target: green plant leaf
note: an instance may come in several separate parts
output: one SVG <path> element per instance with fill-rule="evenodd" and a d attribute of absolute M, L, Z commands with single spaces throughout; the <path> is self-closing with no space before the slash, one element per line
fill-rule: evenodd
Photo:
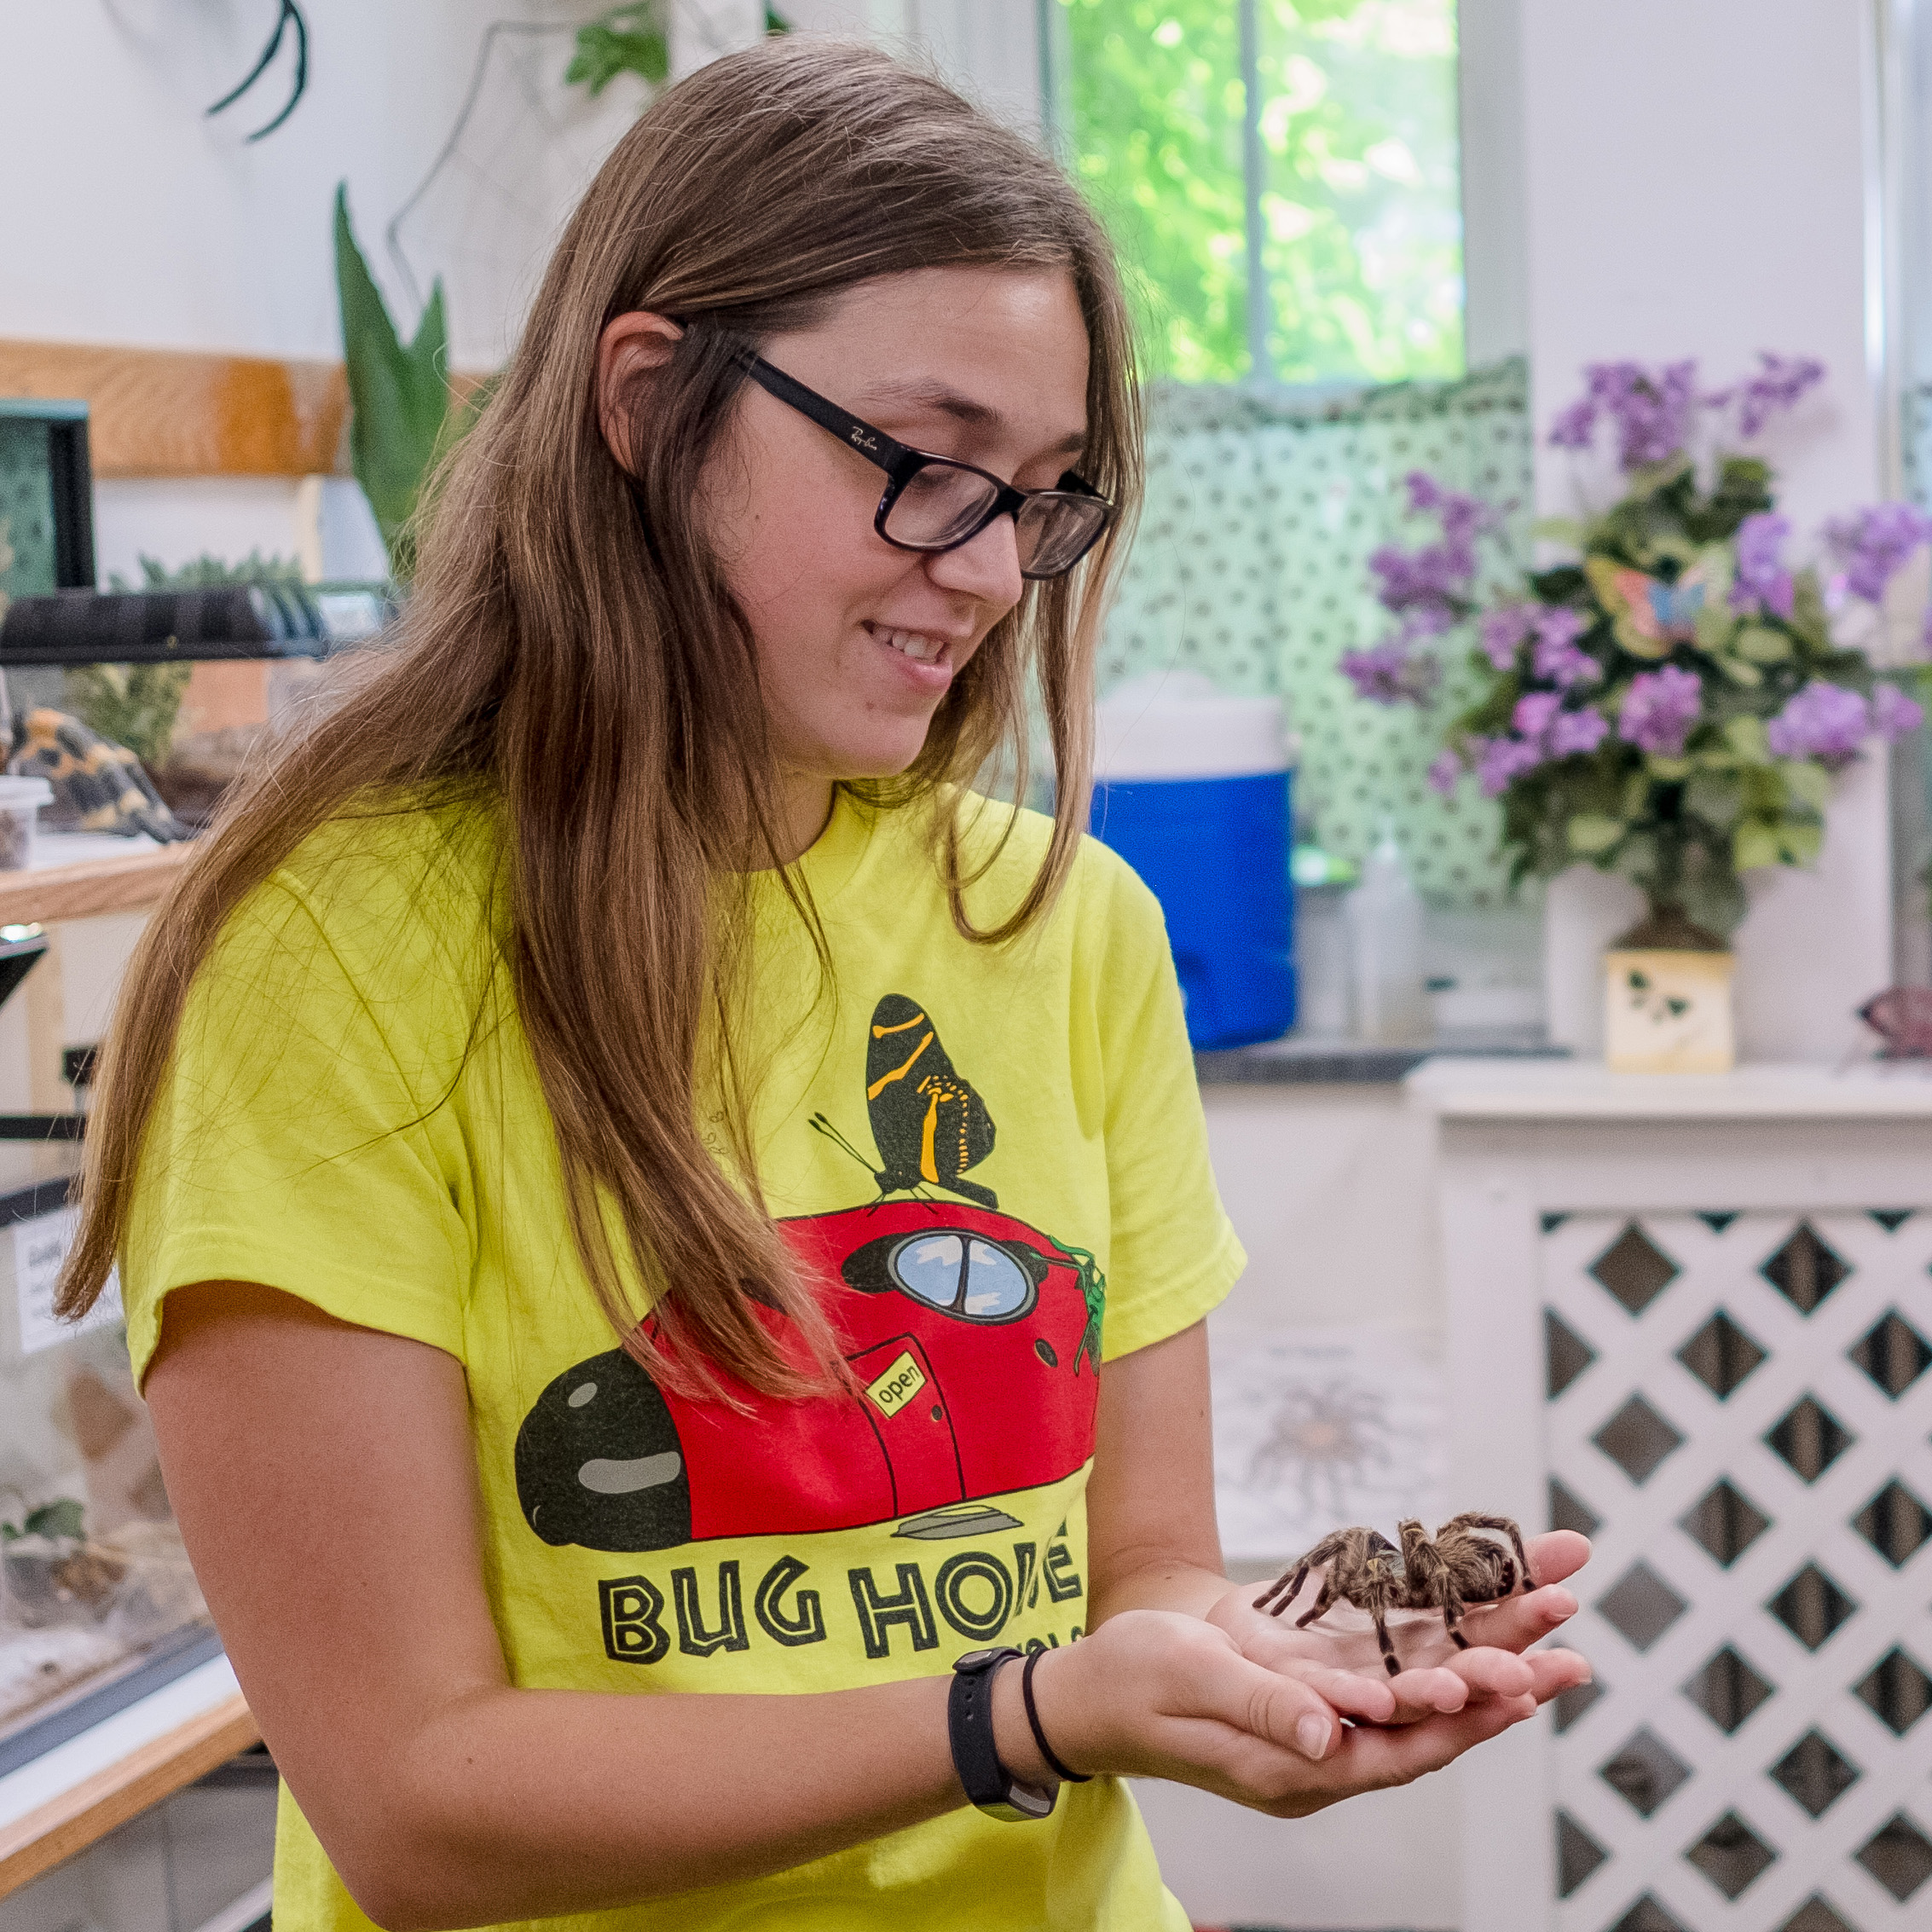
<path fill-rule="evenodd" d="M 1733 831 L 1732 850 L 1733 865 L 1739 872 L 1781 864 L 1784 853 L 1779 827 L 1753 818 L 1738 824 Z"/>
<path fill-rule="evenodd" d="M 668 41 L 655 0 L 644 0 L 644 3 L 617 6 L 577 29 L 573 55 L 564 76 L 566 84 L 584 85 L 593 98 L 619 73 L 633 72 L 653 87 L 662 84 L 669 73 Z"/>
<path fill-rule="evenodd" d="M 1627 828 L 1622 820 L 1600 813 L 1576 813 L 1567 819 L 1566 837 L 1570 851 L 1581 857 L 1593 858 L 1607 851 L 1624 836 Z"/>
<path fill-rule="evenodd" d="M 1821 813 L 1831 801 L 1833 786 L 1832 775 L 1821 766 L 1806 758 L 1779 761 L 1779 769 L 1784 778 L 1790 798 Z"/>
<path fill-rule="evenodd" d="M 1784 631 L 1762 624 L 1744 624 L 1732 641 L 1732 648 L 1741 657 L 1756 664 L 1775 664 L 1791 658 L 1795 647 L 1792 639 Z"/>
<path fill-rule="evenodd" d="M 72 1497 L 63 1497 L 34 1510 L 26 1517 L 23 1526 L 26 1534 L 56 1538 L 81 1539 L 85 1536 L 84 1504 Z"/>
<path fill-rule="evenodd" d="M 1731 828 L 1742 813 L 1744 789 L 1736 778 L 1702 770 L 1693 774 L 1686 787 L 1685 803 L 1688 811 L 1720 830 Z"/>
<path fill-rule="evenodd" d="M 1531 535 L 1536 539 L 1565 545 L 1581 549 L 1586 541 L 1588 527 L 1581 520 L 1559 517 L 1547 517 L 1536 519 L 1531 526 Z"/>
<path fill-rule="evenodd" d="M 399 581 L 408 575 L 408 526 L 451 413 L 447 367 L 448 337 L 441 281 L 435 284 L 413 340 L 403 345 L 356 242 L 350 218 L 345 183 L 338 188 L 335 207 L 335 254 L 347 376 L 351 402 L 350 448 L 353 470 L 369 501 Z"/>
<path fill-rule="evenodd" d="M 1723 674 L 1733 685 L 1748 689 L 1759 687 L 1763 682 L 1763 673 L 1757 666 L 1738 657 L 1714 653 L 1714 660 Z"/>
<path fill-rule="evenodd" d="M 1784 862 L 1798 866 L 1808 866 L 1814 863 L 1821 849 L 1824 834 L 1823 824 L 1809 819 L 1795 819 L 1787 818 L 1778 828 L 1778 841 Z"/>
<path fill-rule="evenodd" d="M 1693 768 L 1692 761 L 1687 756 L 1670 757 L 1657 754 L 1648 754 L 1645 761 L 1646 771 L 1652 778 L 1667 783 L 1680 782 L 1689 777 Z"/>
<path fill-rule="evenodd" d="M 1769 765 L 1772 761 L 1763 720 L 1755 715 L 1746 714 L 1730 719 L 1722 728 L 1726 742 L 1740 760 L 1750 765 Z"/>

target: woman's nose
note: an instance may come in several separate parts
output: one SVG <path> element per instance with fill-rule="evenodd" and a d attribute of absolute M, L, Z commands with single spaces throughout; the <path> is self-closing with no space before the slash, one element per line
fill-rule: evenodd
<path fill-rule="evenodd" d="M 929 577 L 939 587 L 954 593 L 969 595 L 994 609 L 996 616 L 1014 607 L 1025 590 L 1018 556 L 1016 524 L 1012 516 L 998 516 L 964 546 L 928 558 L 927 566 Z"/>

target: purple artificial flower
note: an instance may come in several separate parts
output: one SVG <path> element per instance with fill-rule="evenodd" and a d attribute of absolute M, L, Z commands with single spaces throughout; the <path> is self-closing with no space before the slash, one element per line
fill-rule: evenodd
<path fill-rule="evenodd" d="M 1519 697 L 1513 709 L 1511 722 L 1513 732 L 1521 738 L 1534 742 L 1542 742 L 1562 705 L 1561 695 L 1556 692 L 1534 691 Z"/>
<path fill-rule="evenodd" d="M 1515 668 L 1518 655 L 1524 640 L 1536 633 L 1536 618 L 1538 606 L 1518 601 L 1501 605 L 1485 613 L 1480 623 L 1480 646 L 1494 669 L 1504 674 Z"/>
<path fill-rule="evenodd" d="M 1547 740 L 1550 755 L 1556 759 L 1594 752 L 1610 730 L 1609 720 L 1593 706 L 1586 706 L 1576 710 L 1559 713 L 1552 722 Z"/>
<path fill-rule="evenodd" d="M 1918 729 L 1924 721 L 1925 713 L 1920 703 L 1893 683 L 1881 681 L 1875 689 L 1871 701 L 1873 728 L 1888 743 L 1894 742 Z"/>
<path fill-rule="evenodd" d="M 1700 713 L 1703 696 L 1702 680 L 1696 674 L 1668 664 L 1654 672 L 1640 673 L 1633 680 L 1617 721 L 1619 737 L 1646 753 L 1674 757 L 1682 755 L 1687 733 Z"/>
<path fill-rule="evenodd" d="M 1670 460 L 1685 448 L 1698 401 L 1696 361 L 1689 359 L 1653 368 L 1632 361 L 1591 364 L 1587 368 L 1585 396 L 1559 416 L 1550 434 L 1553 444 L 1572 448 L 1589 446 L 1599 417 L 1608 416 L 1618 430 L 1619 466 L 1627 471 Z"/>
<path fill-rule="evenodd" d="M 1773 755 L 1781 758 L 1813 758 L 1835 769 L 1852 761 L 1872 726 L 1871 707 L 1860 693 L 1826 681 L 1814 680 L 1803 685 L 1767 726 L 1767 740 Z"/>
<path fill-rule="evenodd" d="M 1523 738 L 1472 738 L 1469 748 L 1476 754 L 1476 787 L 1484 798 L 1501 798 L 1513 781 L 1526 771 L 1533 771 L 1545 760 L 1541 748 Z"/>
<path fill-rule="evenodd" d="M 1408 703 L 1420 706 L 1427 703 L 1439 681 L 1441 667 L 1433 657 L 1408 651 L 1399 641 L 1387 640 L 1370 650 L 1345 651 L 1339 661 L 1339 668 L 1354 685 L 1357 697 L 1389 707 Z"/>
<path fill-rule="evenodd" d="M 1585 396 L 1559 414 L 1552 427 L 1548 442 L 1555 448 L 1587 448 L 1593 441 L 1599 407 L 1592 395 L 1587 392 Z"/>
<path fill-rule="evenodd" d="M 1409 553 L 1390 546 L 1380 548 L 1368 558 L 1368 570 L 1380 581 L 1376 597 L 1385 607 L 1404 616 L 1414 631 L 1421 634 L 1441 634 L 1460 620 L 1471 588 L 1477 564 L 1473 555 L 1440 543 Z"/>
<path fill-rule="evenodd" d="M 1575 641 L 1589 626 L 1589 619 L 1582 613 L 1565 606 L 1539 606 L 1532 621 L 1536 641 L 1531 662 L 1535 674 L 1564 689 L 1599 679 L 1602 674 L 1598 662 Z"/>
<path fill-rule="evenodd" d="M 1795 589 L 1793 576 L 1781 563 L 1781 547 L 1791 532 L 1788 518 L 1767 512 L 1751 515 L 1739 526 L 1736 537 L 1736 575 L 1730 599 L 1731 609 L 1739 612 L 1756 605 L 1789 622 L 1793 613 Z"/>
<path fill-rule="evenodd" d="M 1826 525 L 1826 541 L 1843 564 L 1845 587 L 1853 594 L 1872 603 L 1879 602 L 1890 579 L 1919 547 L 1932 539 L 1932 520 L 1909 503 L 1889 503 L 1867 506 Z"/>
<path fill-rule="evenodd" d="M 1462 761 L 1453 749 L 1445 749 L 1431 763 L 1426 776 L 1431 788 L 1445 798 L 1453 795 L 1463 771 Z"/>
<path fill-rule="evenodd" d="M 1478 753 L 1476 770 L 1479 789 L 1485 798 L 1500 796 L 1515 778 L 1544 762 L 1544 754 L 1538 745 L 1518 738 L 1505 737 L 1472 741 Z"/>
<path fill-rule="evenodd" d="M 1761 372 L 1741 383 L 1736 390 L 1708 399 L 1714 402 L 1727 402 L 1734 393 L 1740 400 L 1738 426 L 1740 434 L 1746 438 L 1756 437 L 1773 417 L 1793 407 L 1809 389 L 1823 379 L 1827 371 L 1822 362 L 1809 357 L 1787 357 L 1760 351 Z"/>

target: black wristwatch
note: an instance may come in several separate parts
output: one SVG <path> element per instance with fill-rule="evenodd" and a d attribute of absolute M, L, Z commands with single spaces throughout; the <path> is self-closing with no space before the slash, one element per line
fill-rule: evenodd
<path fill-rule="evenodd" d="M 1015 1780 L 998 1760 L 992 1721 L 992 1688 L 998 1669 L 1024 1654 L 1013 1647 L 992 1647 L 969 1652 L 956 1660 L 949 1700 L 949 1737 L 955 1770 L 969 1800 L 982 1813 L 1005 1822 L 1035 1821 L 1047 1817 L 1054 1808 L 1060 1789 L 1057 1780 L 1038 1789 Z"/>

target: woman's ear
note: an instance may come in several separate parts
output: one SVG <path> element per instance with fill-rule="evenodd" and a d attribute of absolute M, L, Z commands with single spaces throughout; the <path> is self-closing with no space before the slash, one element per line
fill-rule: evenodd
<path fill-rule="evenodd" d="M 599 339 L 598 367 L 598 404 L 600 432 L 616 461 L 628 474 L 636 474 L 630 443 L 631 400 L 636 386 L 668 362 L 684 331 L 667 316 L 641 310 L 618 315 L 605 327 Z"/>

